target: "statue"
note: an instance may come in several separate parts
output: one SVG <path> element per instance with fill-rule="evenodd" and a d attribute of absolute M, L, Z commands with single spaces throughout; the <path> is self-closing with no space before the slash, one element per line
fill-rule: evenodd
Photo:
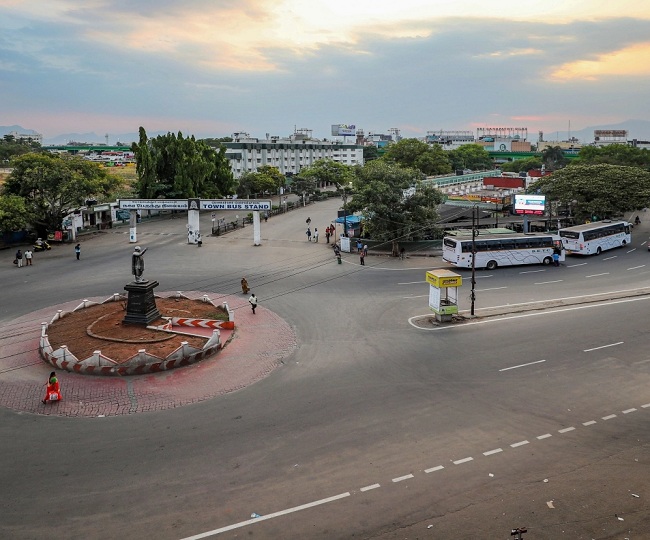
<path fill-rule="evenodd" d="M 142 277 L 144 272 L 145 264 L 144 259 L 144 255 L 148 248 L 145 248 L 143 251 L 139 246 L 135 246 L 132 258 L 132 274 L 134 275 L 136 283 L 145 283 L 148 281 Z"/>

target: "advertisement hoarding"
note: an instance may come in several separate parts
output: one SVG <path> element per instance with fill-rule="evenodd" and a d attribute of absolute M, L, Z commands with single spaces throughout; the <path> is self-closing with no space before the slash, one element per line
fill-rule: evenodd
<path fill-rule="evenodd" d="M 545 195 L 516 194 L 515 197 L 514 209 L 516 214 L 537 215 L 543 215 L 545 212 Z"/>
<path fill-rule="evenodd" d="M 356 126 L 348 124 L 336 124 L 331 126 L 331 136 L 355 136 L 356 132 Z"/>

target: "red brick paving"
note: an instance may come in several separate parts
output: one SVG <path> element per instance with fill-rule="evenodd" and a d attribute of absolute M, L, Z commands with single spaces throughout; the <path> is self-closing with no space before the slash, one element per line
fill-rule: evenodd
<path fill-rule="evenodd" d="M 69 310 L 80 304 L 81 299 L 40 310 L 0 325 L 0 405 L 17 411 L 56 416 L 87 417 L 124 415 L 173 408 L 201 401 L 241 389 L 265 377 L 293 352 L 297 345 L 297 338 L 291 327 L 275 313 L 259 305 L 254 316 L 242 296 L 223 296 L 219 294 L 198 292 L 183 292 L 190 298 L 199 298 L 205 294 L 227 302 L 235 312 L 236 330 L 233 337 L 220 352 L 211 358 L 190 366 L 156 374 L 118 378 L 82 375 L 66 372 L 57 372 L 63 396 L 62 402 L 42 404 L 45 388 L 44 384 L 52 368 L 41 359 L 38 350 L 41 323 L 50 320 L 58 309 Z"/>

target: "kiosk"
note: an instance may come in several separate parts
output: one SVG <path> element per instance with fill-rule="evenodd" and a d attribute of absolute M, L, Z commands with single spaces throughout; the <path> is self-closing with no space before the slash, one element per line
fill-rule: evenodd
<path fill-rule="evenodd" d="M 429 297 L 429 306 L 435 314 L 437 322 L 450 322 L 452 319 L 452 315 L 458 313 L 458 289 L 462 284 L 462 276 L 446 269 L 439 269 L 426 272 L 426 281 L 430 284 Z"/>

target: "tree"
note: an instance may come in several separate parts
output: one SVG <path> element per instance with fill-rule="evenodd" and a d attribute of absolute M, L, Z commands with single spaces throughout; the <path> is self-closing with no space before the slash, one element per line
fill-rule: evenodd
<path fill-rule="evenodd" d="M 319 159 L 310 166 L 302 168 L 298 176 L 302 180 L 309 180 L 313 182 L 317 185 L 331 185 L 342 186 L 347 185 L 354 179 L 354 169 L 347 165 L 328 159 Z"/>
<path fill-rule="evenodd" d="M 379 158 L 379 153 L 378 148 L 374 145 L 367 145 L 363 147 L 363 158 L 365 163 L 373 160 Z"/>
<path fill-rule="evenodd" d="M 0 231 L 7 232 L 15 231 L 23 229 L 29 225 L 29 214 L 25 203 L 25 199 L 16 195 L 2 195 L 0 198 Z"/>
<path fill-rule="evenodd" d="M 478 144 L 464 144 L 458 148 L 448 152 L 449 159 L 454 170 L 464 169 L 479 170 L 486 170 L 494 167 L 493 160 L 485 148 Z"/>
<path fill-rule="evenodd" d="M 133 143 L 132 148 L 135 155 L 138 180 L 136 187 L 139 196 L 145 198 L 167 198 L 220 197 L 234 193 L 236 184 L 223 146 L 215 150 L 202 141 L 198 141 L 193 137 L 184 138 L 180 131 L 177 135 L 170 133 L 149 140 L 143 127 L 139 127 L 139 143 Z"/>
<path fill-rule="evenodd" d="M 601 164 L 605 163 L 615 165 L 632 166 L 650 169 L 650 151 L 644 148 L 636 148 L 631 146 L 620 144 L 612 144 L 603 147 L 587 146 L 581 148 L 578 158 L 576 159 L 576 163 L 583 164 Z"/>
<path fill-rule="evenodd" d="M 3 191 L 4 195 L 16 195 L 25 199 L 25 205 L 39 233 L 43 236 L 45 232 L 60 229 L 64 217 L 85 204 L 86 199 L 107 197 L 121 184 L 121 180 L 107 173 L 105 169 L 98 164 L 76 157 L 62 157 L 49 154 L 38 154 L 30 153 L 13 159 L 13 170 L 4 185 Z"/>
<path fill-rule="evenodd" d="M 537 157 L 530 157 L 532 158 L 527 158 L 510 162 L 503 163 L 500 167 L 502 171 L 507 172 L 527 172 L 534 169 L 540 169 L 542 165 L 541 159 Z"/>
<path fill-rule="evenodd" d="M 239 197 L 244 197 L 248 198 L 266 193 L 275 193 L 280 187 L 284 185 L 285 178 L 276 167 L 268 166 L 262 166 L 255 172 L 245 172 L 240 179 L 237 189 L 237 193 Z"/>
<path fill-rule="evenodd" d="M 381 159 L 401 165 L 402 167 L 418 169 L 425 175 L 430 175 L 447 174 L 452 170 L 450 161 L 444 150 L 438 145 L 429 146 L 427 143 L 414 138 L 407 138 L 389 146 L 385 154 Z"/>
<path fill-rule="evenodd" d="M 562 205 L 572 204 L 574 214 L 578 220 L 592 219 L 596 215 L 599 219 L 614 217 L 624 212 L 633 211 L 650 205 L 650 173 L 638 168 L 603 164 L 601 165 L 572 165 L 540 179 L 529 187 L 529 191 L 544 193 L 549 201 L 557 201 Z"/>
<path fill-rule="evenodd" d="M 364 230 L 375 240 L 391 242 L 394 256 L 398 254 L 398 241 L 423 237 L 434 227 L 438 218 L 437 207 L 443 200 L 442 194 L 435 188 L 421 185 L 419 170 L 405 168 L 380 160 L 375 160 L 357 169 L 357 174 L 353 183 L 355 195 L 346 205 L 351 212 L 362 212 L 365 222 Z"/>
<path fill-rule="evenodd" d="M 564 154 L 563 149 L 559 146 L 555 146 L 553 147 L 547 147 L 542 153 L 541 158 L 546 170 L 549 171 L 555 171 L 564 167 L 567 165 L 568 161 Z"/>

